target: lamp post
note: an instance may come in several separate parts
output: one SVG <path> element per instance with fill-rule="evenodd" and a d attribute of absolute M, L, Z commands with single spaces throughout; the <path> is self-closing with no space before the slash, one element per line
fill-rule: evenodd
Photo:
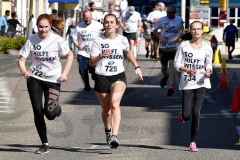
<path fill-rule="evenodd" d="M 33 4 L 33 0 L 30 0 L 29 5 L 29 12 L 28 16 L 29 18 L 28 23 L 27 27 L 28 25 L 27 30 L 27 38 L 30 38 L 28 37 L 32 35 L 32 16 Z"/>

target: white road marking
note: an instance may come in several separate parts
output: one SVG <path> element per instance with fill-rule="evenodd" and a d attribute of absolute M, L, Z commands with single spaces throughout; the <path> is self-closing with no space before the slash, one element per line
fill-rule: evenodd
<path fill-rule="evenodd" d="M 13 113 L 14 111 L 15 106 L 16 108 L 16 100 L 13 96 L 12 98 L 12 94 L 9 88 L 8 87 L 7 83 L 5 82 L 3 78 L 0 78 L 0 113 Z"/>

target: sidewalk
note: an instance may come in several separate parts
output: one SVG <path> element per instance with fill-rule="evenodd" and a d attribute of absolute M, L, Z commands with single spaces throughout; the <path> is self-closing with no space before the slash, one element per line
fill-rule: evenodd
<path fill-rule="evenodd" d="M 14 67 L 18 66 L 18 60 L 19 56 L 16 55 L 2 54 L 0 56 L 0 73 L 4 73 L 3 72 L 8 70 Z"/>

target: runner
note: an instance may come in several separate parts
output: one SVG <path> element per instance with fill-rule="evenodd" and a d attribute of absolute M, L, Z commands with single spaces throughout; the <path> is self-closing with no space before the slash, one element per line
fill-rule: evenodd
<path fill-rule="evenodd" d="M 103 26 L 104 25 L 105 32 L 98 37 L 94 42 L 92 47 L 90 61 L 90 65 L 95 67 L 96 78 L 95 83 L 95 93 L 99 100 L 100 104 L 102 108 L 102 119 L 104 124 L 106 136 L 106 140 L 109 145 L 113 148 L 117 148 L 119 146 L 119 142 L 117 138 L 118 133 L 121 119 L 120 104 L 121 100 L 126 88 L 126 78 L 123 63 L 124 56 L 126 56 L 135 68 L 135 74 L 140 78 L 138 79 L 143 80 L 142 73 L 140 67 L 134 58 L 133 54 L 129 48 L 129 44 L 127 38 L 123 36 L 116 34 L 119 24 L 116 16 L 112 14 L 105 15 Z"/>
<path fill-rule="evenodd" d="M 174 92 L 174 81 L 176 72 L 174 66 L 174 59 L 179 42 L 180 42 L 182 33 L 184 29 L 183 26 L 183 21 L 181 17 L 176 15 L 175 16 L 176 10 L 174 6 L 168 6 L 167 9 L 167 16 L 160 18 L 157 23 L 154 24 L 154 29 L 153 33 L 159 40 L 159 54 L 161 54 L 162 55 L 161 60 L 161 70 L 164 76 L 161 81 L 159 85 L 163 88 L 166 84 L 168 79 L 168 82 L 169 86 L 167 96 L 171 96 Z M 161 29 L 161 33 L 159 35 L 158 30 Z"/>
<path fill-rule="evenodd" d="M 44 118 L 44 114 L 49 120 L 53 120 L 56 116 L 60 116 L 61 112 L 61 107 L 59 104 L 60 87 L 61 83 L 67 81 L 67 76 L 71 68 L 73 61 L 73 54 L 69 47 L 67 43 L 63 38 L 56 34 L 51 31 L 52 24 L 52 19 L 50 15 L 46 14 L 43 14 L 38 17 L 37 21 L 38 33 L 31 35 L 27 41 L 20 51 L 19 68 L 25 79 L 27 79 L 27 86 L 30 98 L 32 105 L 34 116 L 35 125 L 42 143 L 42 146 L 35 152 L 38 154 L 44 154 L 49 152 L 49 149 L 46 124 Z M 62 73 L 61 69 L 60 54 L 68 57 L 65 68 Z M 32 59 L 32 63 L 29 71 L 26 67 L 25 62 L 29 55 Z M 45 101 L 43 106 L 42 102 L 42 98 L 43 94 Z M 62 31 L 65 27 L 62 25 Z M 55 29 L 60 26 L 54 26 Z M 64 23 L 63 19 L 60 23 Z"/>
<path fill-rule="evenodd" d="M 92 12 L 89 10 L 85 10 L 83 13 L 83 21 L 78 24 L 75 28 L 74 34 L 72 36 L 74 45 L 79 49 L 78 53 L 77 54 L 77 58 L 79 65 L 79 72 L 84 83 L 84 88 L 82 92 L 87 93 L 91 91 L 91 85 L 90 87 L 89 77 L 88 73 L 90 72 L 92 74 L 92 78 L 94 81 L 94 67 L 90 67 L 89 64 L 90 52 L 92 45 L 93 42 L 103 28 L 101 23 L 97 22 L 92 19 Z"/>
<path fill-rule="evenodd" d="M 192 115 L 191 132 L 190 146 L 190 151 L 198 151 L 196 144 L 196 137 L 199 127 L 199 121 L 201 106 L 203 102 L 206 91 L 206 88 L 211 88 L 210 80 L 209 79 L 212 72 L 212 56 L 213 52 L 211 46 L 206 43 L 202 41 L 203 28 L 203 24 L 198 21 L 194 21 L 190 26 L 190 31 L 192 35 L 192 40 L 188 40 L 183 42 L 179 47 L 176 54 L 174 62 L 175 69 L 182 73 L 181 74 L 179 88 L 182 92 L 183 97 L 182 98 L 182 112 L 179 113 L 178 121 L 182 123 L 189 120 Z"/>

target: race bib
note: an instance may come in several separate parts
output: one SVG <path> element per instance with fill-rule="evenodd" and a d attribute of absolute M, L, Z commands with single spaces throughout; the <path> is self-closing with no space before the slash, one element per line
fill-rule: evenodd
<path fill-rule="evenodd" d="M 85 45 L 83 49 L 83 51 L 87 52 L 85 53 L 90 53 L 90 49 L 89 45 Z"/>
<path fill-rule="evenodd" d="M 40 65 L 32 66 L 30 67 L 32 72 L 32 75 L 37 76 L 43 78 L 41 77 L 46 77 L 46 73 L 48 72 L 49 68 L 43 65 L 39 64 Z"/>
<path fill-rule="evenodd" d="M 146 30 L 147 34 L 151 34 L 151 29 L 148 29 Z"/>
<path fill-rule="evenodd" d="M 101 68 L 102 72 L 106 75 L 114 75 L 118 72 L 118 68 L 119 64 L 118 66 L 117 61 L 106 59 L 108 60 L 103 60 L 102 63 Z"/>

